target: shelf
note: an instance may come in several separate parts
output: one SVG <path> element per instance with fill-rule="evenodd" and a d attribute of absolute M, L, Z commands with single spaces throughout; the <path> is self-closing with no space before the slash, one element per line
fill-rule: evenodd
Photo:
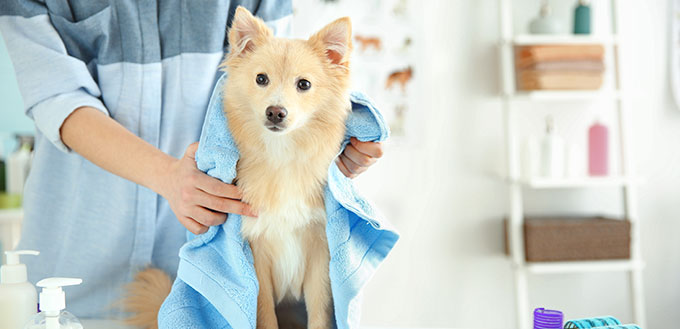
<path fill-rule="evenodd" d="M 610 177 L 591 177 L 569 178 L 558 179 L 544 178 L 540 178 L 522 179 L 518 181 L 521 184 L 534 189 L 557 189 L 580 188 L 603 187 L 622 187 L 627 185 L 640 183 L 640 180 L 628 177 L 616 176 Z"/>
<path fill-rule="evenodd" d="M 0 224 L 11 223 L 20 222 L 23 218 L 23 209 L 21 208 L 18 208 L 14 209 L 0 209 Z"/>
<path fill-rule="evenodd" d="M 524 34 L 515 36 L 511 41 L 511 43 L 518 46 L 525 45 L 551 45 L 568 44 L 572 45 L 585 44 L 595 44 L 612 45 L 617 44 L 619 40 L 617 36 L 580 35 L 566 34 L 553 35 L 545 34 L 541 35 L 539 34 Z"/>
<path fill-rule="evenodd" d="M 519 91 L 514 94 L 511 94 L 510 97 L 521 100 L 544 101 L 568 101 L 572 100 L 576 101 L 583 100 L 610 99 L 618 100 L 621 96 L 620 92 L 616 91 L 590 90 L 546 90 L 544 91 Z"/>
<path fill-rule="evenodd" d="M 629 271 L 637 269 L 641 269 L 644 267 L 644 263 L 640 261 L 628 260 L 599 260 L 597 261 L 575 261 L 553 262 L 530 262 L 525 264 L 524 266 L 529 273 L 538 274 L 576 273 L 603 272 Z"/>

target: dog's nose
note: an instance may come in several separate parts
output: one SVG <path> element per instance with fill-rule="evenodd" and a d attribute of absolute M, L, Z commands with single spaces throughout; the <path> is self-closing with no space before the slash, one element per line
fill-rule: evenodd
<path fill-rule="evenodd" d="M 275 124 L 277 124 L 283 121 L 287 114 L 287 110 L 285 108 L 278 106 L 269 106 L 266 110 L 266 115 L 268 120 Z"/>

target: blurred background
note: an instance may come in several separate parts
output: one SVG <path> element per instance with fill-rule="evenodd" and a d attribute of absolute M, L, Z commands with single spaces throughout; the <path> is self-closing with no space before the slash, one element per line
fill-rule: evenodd
<path fill-rule="evenodd" d="M 374 99 L 393 129 L 384 158 L 356 180 L 360 188 L 399 230 L 402 238 L 365 290 L 362 323 L 374 326 L 472 328 L 514 328 L 531 320 L 531 311 L 539 306 L 563 311 L 566 319 L 612 314 L 626 324 L 646 318 L 646 328 L 672 327 L 680 322 L 680 195 L 680 108 L 673 97 L 675 81 L 680 73 L 678 13 L 672 0 L 631 1 L 592 0 L 580 4 L 575 0 L 427 0 L 294 0 L 293 36 L 304 37 L 335 17 L 352 16 L 355 47 L 353 61 L 354 87 Z M 0 134 L 5 162 L 18 147 L 14 135 L 34 132 L 33 122 L 24 117 L 21 98 L 4 44 L 0 42 Z M 20 223 L 21 209 L 0 210 L 0 238 L 5 249 L 12 248 Z M 502 220 L 509 219 L 508 231 Z"/>

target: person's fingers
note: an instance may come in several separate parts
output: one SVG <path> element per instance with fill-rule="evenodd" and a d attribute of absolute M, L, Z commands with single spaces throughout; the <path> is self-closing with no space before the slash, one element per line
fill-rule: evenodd
<path fill-rule="evenodd" d="M 186 157 L 193 159 L 195 158 L 195 154 L 197 150 L 199 143 L 197 142 L 193 142 L 195 143 L 190 144 L 187 148 L 184 155 Z"/>
<path fill-rule="evenodd" d="M 230 213 L 239 214 L 252 217 L 257 217 L 257 212 L 252 209 L 249 205 L 238 200 L 227 198 L 222 198 L 199 190 L 195 195 L 195 199 L 193 200 L 197 205 L 216 211 L 223 213 Z"/>
<path fill-rule="evenodd" d="M 191 232 L 194 234 L 200 234 L 205 233 L 208 229 L 209 228 L 188 217 L 183 216 L 179 218 L 178 218 L 181 224 Z"/>
<path fill-rule="evenodd" d="M 346 177 L 351 178 L 355 178 L 356 176 L 349 171 L 344 164 L 341 159 L 341 156 L 338 156 L 335 161 L 338 168 Z"/>
<path fill-rule="evenodd" d="M 241 200 L 242 196 L 240 191 L 235 185 L 227 184 L 217 179 L 205 174 L 201 173 L 197 173 L 196 177 L 193 179 L 197 180 L 194 182 L 196 187 L 205 192 L 219 197 Z"/>
<path fill-rule="evenodd" d="M 365 171 L 367 168 L 360 165 L 354 162 L 349 158 L 345 155 L 343 154 L 340 156 L 341 160 L 345 166 L 352 174 L 357 175 Z"/>
<path fill-rule="evenodd" d="M 384 153 L 383 146 L 381 142 L 372 142 L 368 141 L 366 142 L 362 142 L 357 139 L 353 137 L 350 140 L 351 145 L 352 145 L 360 152 L 364 154 L 374 158 L 378 158 L 382 157 Z"/>
<path fill-rule="evenodd" d="M 212 211 L 207 209 L 200 206 L 193 206 L 190 211 L 188 215 L 196 221 L 205 226 L 211 226 L 220 225 L 224 223 L 226 219 L 226 214 Z"/>
<path fill-rule="evenodd" d="M 347 145 L 343 153 L 346 156 L 355 163 L 359 165 L 364 167 L 368 167 L 375 163 L 378 159 L 365 154 L 358 151 L 354 146 L 350 144 L 351 145 Z"/>
<path fill-rule="evenodd" d="M 368 168 L 360 166 L 344 155 L 340 155 L 340 161 L 344 166 L 350 174 L 346 176 L 350 178 L 354 178 L 356 177 L 363 172 Z"/>

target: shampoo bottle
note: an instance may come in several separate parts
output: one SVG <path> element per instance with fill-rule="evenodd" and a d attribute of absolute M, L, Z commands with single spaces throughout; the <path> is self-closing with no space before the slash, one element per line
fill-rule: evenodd
<path fill-rule="evenodd" d="M 31 145 L 27 142 L 22 142 L 19 147 L 19 149 L 10 155 L 7 162 L 7 191 L 9 194 L 22 195 L 25 182 L 30 168 L 31 156 Z"/>
<path fill-rule="evenodd" d="M 546 133 L 541 143 L 541 166 L 542 176 L 548 178 L 564 178 L 565 169 L 564 171 L 565 164 L 565 144 L 563 139 L 556 134 L 554 124 L 552 117 L 548 117 L 546 120 Z"/>
<path fill-rule="evenodd" d="M 591 34 L 591 11 L 588 5 L 585 0 L 579 0 L 579 3 L 575 10 L 574 17 L 574 34 Z"/>
<path fill-rule="evenodd" d="M 43 279 L 36 284 L 43 289 L 40 294 L 40 313 L 34 316 L 25 324 L 24 329 L 82 329 L 83 327 L 79 320 L 72 314 L 65 310 L 65 294 L 61 287 L 81 284 L 83 279 L 73 278 L 56 278 Z"/>
<path fill-rule="evenodd" d="M 0 328 L 21 328 L 31 317 L 37 313 L 37 295 L 35 287 L 27 281 L 27 270 L 25 265 L 19 262 L 19 255 L 38 255 L 40 252 L 28 250 L 20 250 L 16 251 L 6 251 L 6 264 L 0 268 Z"/>
<path fill-rule="evenodd" d="M 609 168 L 608 160 L 609 156 L 608 137 L 608 128 L 602 124 L 596 121 L 589 129 L 588 136 L 589 152 L 588 150 L 589 157 L 588 161 L 589 165 L 589 174 L 592 176 L 606 176 L 609 172 Z"/>

